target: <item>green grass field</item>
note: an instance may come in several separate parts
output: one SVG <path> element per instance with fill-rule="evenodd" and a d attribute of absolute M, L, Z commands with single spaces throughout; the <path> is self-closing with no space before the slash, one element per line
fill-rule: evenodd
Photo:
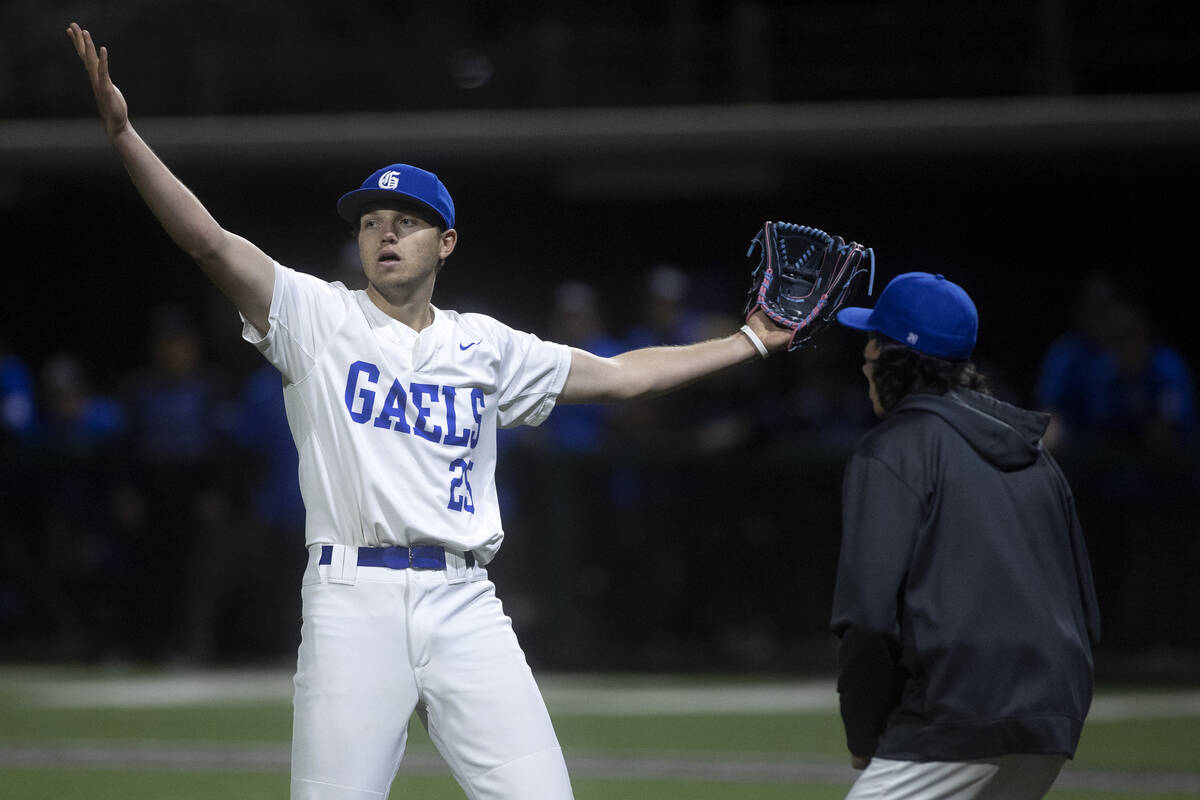
<path fill-rule="evenodd" d="M 46 798 L 223 798 L 287 798 L 290 676 L 283 672 L 140 672 L 14 667 L 0 669 L 0 797 L 27 800 Z M 541 681 L 570 765 L 577 799 L 729 800 L 823 799 L 843 797 L 855 774 L 848 769 L 831 681 L 759 682 L 727 679 L 550 675 Z M 1096 797 L 1119 800 L 1197 797 L 1200 782 L 1200 689 L 1100 688 L 1075 761 L 1070 763 L 1050 797 L 1062 800 Z M 464 797 L 419 725 L 412 724 L 408 755 L 393 788 L 392 798 L 459 799 Z"/>

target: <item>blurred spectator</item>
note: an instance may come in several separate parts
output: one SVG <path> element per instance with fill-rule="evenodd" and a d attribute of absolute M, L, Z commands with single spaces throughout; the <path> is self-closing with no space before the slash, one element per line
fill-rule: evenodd
<path fill-rule="evenodd" d="M 230 412 L 223 375 L 203 363 L 201 335 L 188 311 L 171 305 L 159 307 L 150 320 L 150 365 L 127 379 L 124 392 L 130 416 L 129 443 L 136 467 L 124 505 L 126 520 L 139 531 L 133 562 L 142 578 L 138 582 L 146 634 L 151 656 L 188 660 L 207 660 L 214 652 L 219 595 L 228 569 L 239 557 L 228 548 L 231 477 L 224 468 Z"/>
<path fill-rule="evenodd" d="M 549 339 L 605 357 L 615 356 L 623 351 L 621 342 L 609 333 L 596 292 L 590 285 L 577 281 L 567 281 L 556 287 L 549 322 Z M 541 427 L 543 434 L 549 436 L 555 447 L 571 451 L 596 451 L 608 442 L 608 423 L 615 407 L 601 404 L 559 406 Z"/>
<path fill-rule="evenodd" d="M 45 436 L 51 447 L 64 453 L 90 454 L 124 432 L 126 425 L 125 411 L 115 399 L 96 394 L 81 362 L 72 355 L 59 354 L 47 361 L 42 370 L 42 383 L 45 401 Z"/>
<path fill-rule="evenodd" d="M 1200 616 L 1200 605 L 1190 587 L 1192 577 L 1182 566 L 1200 561 L 1191 512 L 1200 482 L 1196 451 L 1196 398 L 1193 374 L 1181 354 L 1155 336 L 1146 311 L 1126 301 L 1110 285 L 1096 281 L 1086 286 L 1079 302 L 1076 329 L 1053 344 L 1047 353 L 1038 384 L 1038 400 L 1059 420 L 1059 435 L 1049 441 L 1072 480 L 1092 552 L 1099 597 L 1107 628 L 1106 643 L 1119 647 L 1194 645 L 1198 641 L 1193 621 Z"/>
<path fill-rule="evenodd" d="M 0 440 L 28 439 L 34 434 L 36 427 L 36 411 L 34 383 L 30 370 L 24 361 L 11 351 L 7 342 L 0 337 Z"/>
<path fill-rule="evenodd" d="M 1110 319 L 1117 302 L 1116 289 L 1106 275 L 1094 274 L 1084 279 L 1079 293 L 1072 303 L 1071 328 L 1052 343 L 1043 356 L 1035 386 L 1035 399 L 1038 407 L 1052 414 L 1052 423 L 1045 436 L 1046 444 L 1053 447 L 1071 436 L 1075 427 L 1088 427 L 1088 393 L 1093 387 L 1089 374 L 1102 356 L 1111 337 Z"/>
<path fill-rule="evenodd" d="M 629 350 L 646 347 L 680 345 L 704 339 L 709 330 L 706 316 L 690 305 L 690 280 L 687 273 L 674 264 L 659 264 L 650 269 L 646 276 L 641 317 L 632 324 L 625 337 L 623 348 Z M 699 419 L 706 416 L 705 400 L 690 391 L 687 399 L 671 398 L 654 399 L 624 406 L 620 412 L 621 428 L 633 444 L 643 450 L 683 451 L 691 448 Z"/>
<path fill-rule="evenodd" d="M 1146 310 L 1118 298 L 1111 285 L 1099 279 L 1089 282 L 1077 302 L 1074 328 L 1051 344 L 1042 361 L 1036 385 L 1037 405 L 1056 416 L 1057 434 L 1046 442 L 1053 447 L 1068 449 L 1075 444 L 1092 447 L 1102 444 L 1138 450 L 1169 451 L 1191 444 L 1196 430 L 1196 399 L 1192 374 L 1184 358 L 1174 349 L 1155 337 Z"/>
<path fill-rule="evenodd" d="M 115 501 L 119 479 L 119 442 L 127 424 L 123 408 L 113 399 L 95 393 L 82 363 L 72 355 L 60 354 L 49 359 L 42 368 L 43 424 L 40 474 L 43 507 L 42 538 L 35 558 L 42 567 L 38 580 L 45 584 L 47 601 L 58 608 L 60 654 L 87 657 L 118 658 L 123 655 L 121 644 L 131 610 L 127 605 L 123 587 L 136 576 L 128 570 L 128 555 L 117 524 Z"/>
<path fill-rule="evenodd" d="M 631 327 L 626 337 L 626 349 L 663 345 L 681 345 L 700 340 L 703 315 L 689 306 L 690 279 L 682 269 L 672 264 L 660 264 L 653 267 L 646 277 L 643 313 L 643 317 Z"/>
<path fill-rule="evenodd" d="M 1140 308 L 1122 305 L 1115 309 L 1111 319 L 1113 339 L 1092 377 L 1087 433 L 1095 437 L 1083 450 L 1098 468 L 1093 489 L 1098 493 L 1096 506 L 1106 521 L 1122 525 L 1110 554 L 1117 578 L 1111 592 L 1113 627 L 1124 641 L 1136 646 L 1171 647 L 1200 642 L 1196 627 L 1200 611 L 1189 565 L 1200 563 L 1200 552 L 1194 531 L 1194 499 L 1200 486 L 1195 448 L 1196 400 L 1192 373 L 1178 352 L 1154 338 L 1148 318 Z"/>
<path fill-rule="evenodd" d="M 1171 452 L 1192 444 L 1196 428 L 1196 401 L 1193 378 L 1187 363 L 1176 350 L 1155 338 L 1150 321 L 1143 309 L 1127 304 L 1117 304 L 1108 314 L 1111 337 L 1105 352 L 1096 362 L 1085 388 L 1089 389 L 1083 428 L 1089 433 L 1101 433 L 1153 452 Z"/>

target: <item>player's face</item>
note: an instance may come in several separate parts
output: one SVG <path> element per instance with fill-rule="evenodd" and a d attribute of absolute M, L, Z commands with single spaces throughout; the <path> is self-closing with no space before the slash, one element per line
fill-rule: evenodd
<path fill-rule="evenodd" d="M 884 411 L 878 397 L 874 376 L 875 362 L 882 350 L 876 338 L 870 337 L 863 351 L 864 363 L 862 370 L 868 382 L 869 394 L 874 413 L 882 418 Z"/>
<path fill-rule="evenodd" d="M 455 230 L 440 231 L 427 215 L 415 209 L 403 206 L 368 206 L 360 218 L 358 240 L 361 263 L 369 285 L 386 297 L 396 299 L 394 295 L 409 295 L 422 289 L 431 291 L 439 263 L 450 254 L 456 242 Z"/>

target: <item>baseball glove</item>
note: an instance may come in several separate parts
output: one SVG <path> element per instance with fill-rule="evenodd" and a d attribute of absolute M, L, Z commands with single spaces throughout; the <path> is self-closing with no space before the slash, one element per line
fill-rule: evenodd
<path fill-rule="evenodd" d="M 747 257 L 759 249 L 759 260 L 752 273 L 752 283 L 745 312 L 747 318 L 760 308 L 778 325 L 793 330 L 788 349 L 794 351 L 833 323 L 837 312 L 849 299 L 856 284 L 866 278 L 868 295 L 873 291 L 874 269 L 874 251 L 855 242 L 847 243 L 841 238 L 815 228 L 784 222 L 767 221 L 751 242 Z"/>

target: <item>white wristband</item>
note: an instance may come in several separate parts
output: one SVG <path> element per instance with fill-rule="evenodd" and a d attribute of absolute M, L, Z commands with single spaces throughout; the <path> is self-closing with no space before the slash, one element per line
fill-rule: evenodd
<path fill-rule="evenodd" d="M 762 359 L 768 359 L 769 352 L 765 345 L 755 332 L 754 332 L 748 325 L 744 325 L 739 329 L 746 336 L 757 351 Z"/>

